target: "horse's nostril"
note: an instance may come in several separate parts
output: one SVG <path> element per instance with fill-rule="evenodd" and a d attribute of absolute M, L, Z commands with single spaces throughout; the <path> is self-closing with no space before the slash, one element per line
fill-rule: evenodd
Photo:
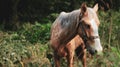
<path fill-rule="evenodd" d="M 95 50 L 95 53 L 97 53 L 97 50 Z"/>
<path fill-rule="evenodd" d="M 97 54 L 96 53 L 97 51 L 93 49 L 90 49 L 89 51 L 91 55 Z"/>

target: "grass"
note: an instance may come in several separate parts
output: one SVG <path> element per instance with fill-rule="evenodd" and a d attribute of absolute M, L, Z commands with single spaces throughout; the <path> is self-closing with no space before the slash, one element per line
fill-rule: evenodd
<path fill-rule="evenodd" d="M 49 21 L 49 22 L 45 24 L 41 24 L 37 22 L 34 24 L 27 23 L 23 24 L 23 26 L 17 31 L 6 31 L 0 30 L 0 67 L 48 67 L 53 66 L 54 62 L 52 56 L 52 51 L 50 46 L 49 45 L 50 29 L 51 25 L 51 21 Z M 101 42 L 104 49 L 103 54 L 104 52 L 103 56 L 94 56 L 90 58 L 88 56 L 87 61 L 87 66 L 90 67 L 120 67 L 120 39 L 119 41 L 120 37 L 119 35 L 120 31 L 120 21 L 119 16 L 120 18 L 120 13 L 116 11 L 110 11 L 106 13 L 104 12 L 99 12 L 99 14 L 100 22 L 101 22 L 99 31 L 101 39 Z M 75 57 L 74 62 L 75 60 L 74 66 L 77 67 L 82 66 L 80 61 Z M 62 67 L 66 67 L 66 61 L 63 57 L 63 59 L 61 59 L 62 63 Z M 108 33 L 111 33 L 111 37 L 109 37 L 110 34 Z M 112 25 L 109 24 L 112 22 Z M 111 17 L 110 15 L 111 13 Z M 109 41 L 110 39 L 110 43 Z M 111 27 L 113 28 L 110 28 Z"/>

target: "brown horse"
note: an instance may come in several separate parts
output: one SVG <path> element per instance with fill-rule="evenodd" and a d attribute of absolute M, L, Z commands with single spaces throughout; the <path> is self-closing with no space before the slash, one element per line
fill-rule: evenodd
<path fill-rule="evenodd" d="M 59 50 L 57 55 L 54 56 L 58 57 L 60 60 L 60 58 L 65 57 L 67 58 L 68 64 L 69 67 L 73 67 L 73 58 L 75 53 L 75 51 L 77 56 L 80 60 L 81 59 L 83 66 L 86 67 L 86 51 L 85 46 L 83 41 L 79 35 L 76 36 L 68 43 L 67 44 L 64 48 L 64 46 L 58 49 L 61 49 Z M 59 59 L 58 61 L 57 59 L 56 62 L 60 63 Z"/>
<path fill-rule="evenodd" d="M 60 63 L 58 62 L 60 59 L 59 54 L 62 55 L 62 54 L 58 53 L 65 47 L 66 47 L 66 44 L 72 40 L 76 35 L 79 35 L 83 40 L 88 51 L 90 51 L 89 47 L 90 48 L 94 49 L 92 51 L 93 53 L 97 52 L 98 54 L 102 52 L 102 47 L 100 41 L 99 35 L 98 32 L 98 28 L 100 23 L 96 13 L 98 9 L 98 5 L 95 5 L 93 8 L 87 7 L 85 3 L 83 3 L 80 9 L 76 10 L 73 11 L 68 13 L 64 12 L 61 12 L 60 14 L 54 22 L 51 28 L 51 41 L 50 39 L 51 47 L 52 47 L 54 51 L 55 65 L 56 67 L 60 67 Z M 64 54 L 63 52 L 63 56 L 64 55 L 66 55 L 66 53 Z"/>

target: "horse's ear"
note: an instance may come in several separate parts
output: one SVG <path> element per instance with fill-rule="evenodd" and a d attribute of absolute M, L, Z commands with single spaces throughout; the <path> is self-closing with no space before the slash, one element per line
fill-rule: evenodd
<path fill-rule="evenodd" d="M 96 13 L 98 10 L 98 4 L 96 4 L 93 8 Z"/>
<path fill-rule="evenodd" d="M 86 3 L 82 3 L 81 8 L 80 16 L 88 15 L 87 14 L 87 7 Z"/>

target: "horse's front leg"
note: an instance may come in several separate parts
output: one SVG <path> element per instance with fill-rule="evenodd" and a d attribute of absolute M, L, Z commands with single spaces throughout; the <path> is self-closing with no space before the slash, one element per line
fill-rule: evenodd
<path fill-rule="evenodd" d="M 55 67 L 60 67 L 60 57 L 58 56 L 56 51 L 54 51 L 54 58 L 55 62 L 54 60 L 55 63 Z"/>
<path fill-rule="evenodd" d="M 67 56 L 66 56 L 68 64 L 68 67 L 73 67 L 73 63 L 74 51 L 72 49 L 68 48 L 67 51 Z"/>
<path fill-rule="evenodd" d="M 83 53 L 81 57 L 81 59 L 83 66 L 84 67 L 86 67 L 86 49 L 85 50 L 84 48 Z"/>
<path fill-rule="evenodd" d="M 86 49 L 83 48 L 83 46 L 79 46 L 76 50 L 76 54 L 81 61 L 82 61 L 83 67 L 86 67 Z"/>

